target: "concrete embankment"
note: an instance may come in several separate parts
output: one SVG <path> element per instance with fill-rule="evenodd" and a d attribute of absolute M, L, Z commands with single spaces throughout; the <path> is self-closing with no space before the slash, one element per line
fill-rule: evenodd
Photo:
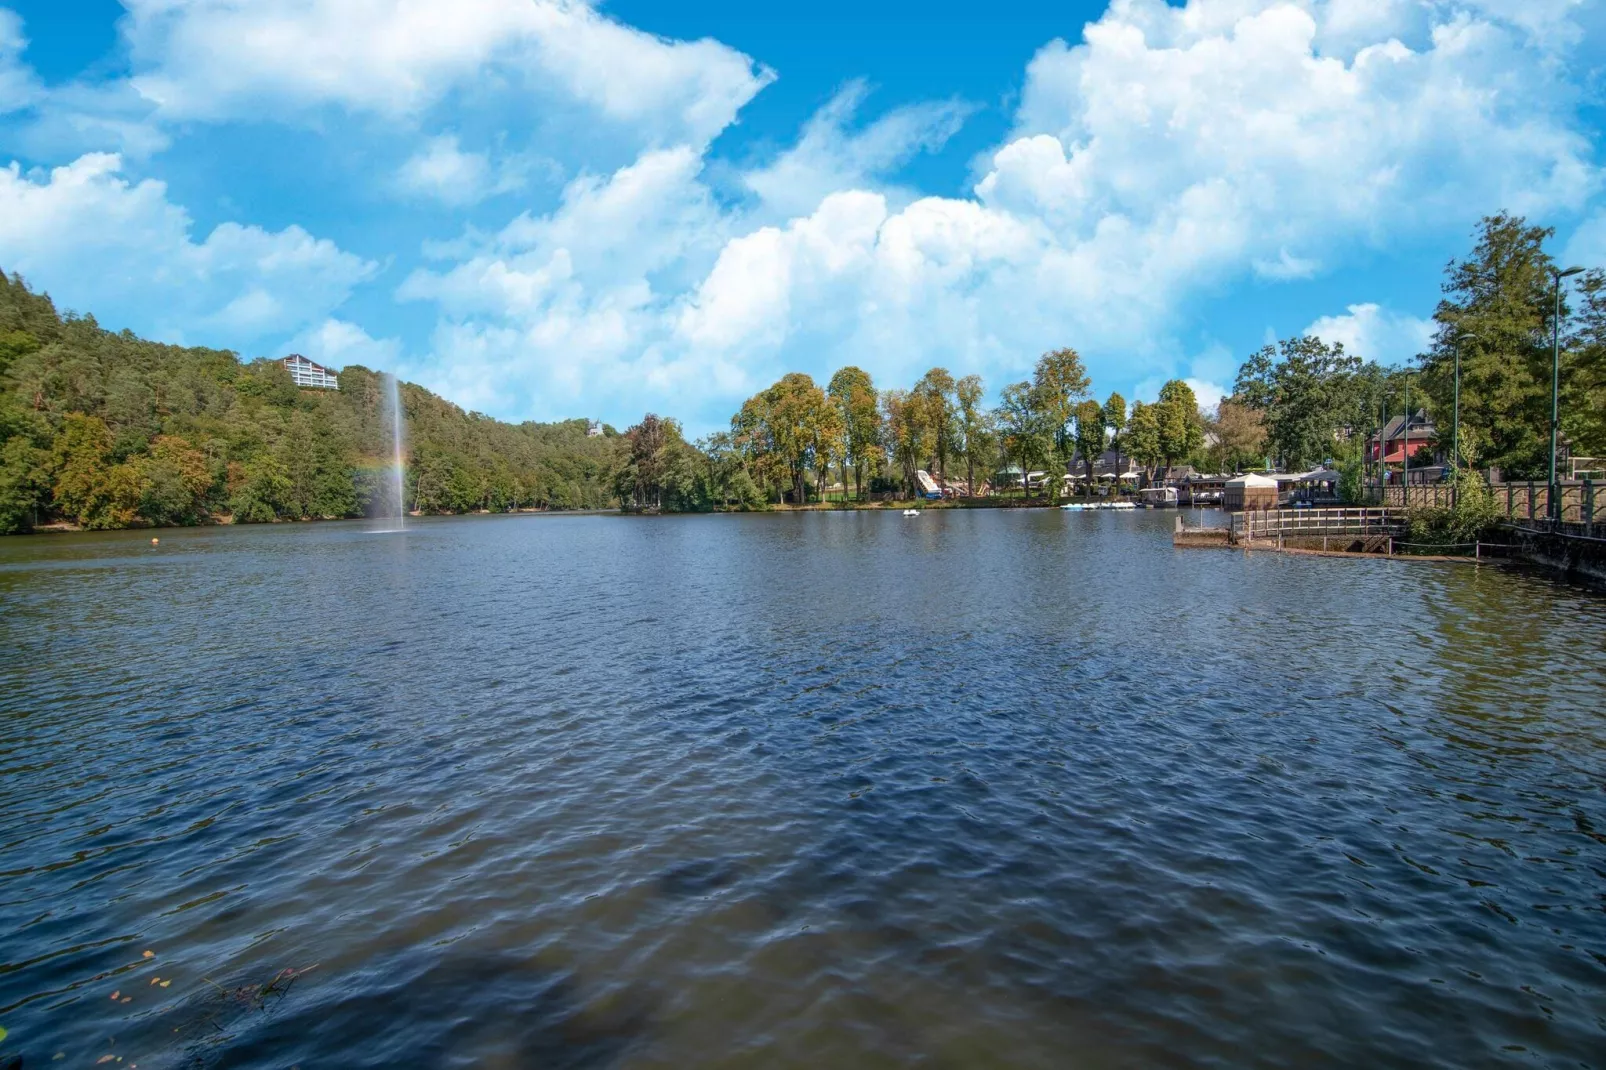
<path fill-rule="evenodd" d="M 1538 530 L 1519 524 L 1511 524 L 1506 529 L 1516 545 L 1518 557 L 1531 563 L 1566 576 L 1579 579 L 1594 587 L 1606 587 L 1606 539 L 1592 534 L 1573 533 L 1564 529 L 1585 527 L 1578 524 L 1564 524 L 1561 531 Z"/>
<path fill-rule="evenodd" d="M 1395 517 L 1380 521 L 1371 531 L 1358 532 L 1337 530 L 1314 513 L 1288 521 L 1267 522 L 1267 513 L 1250 524 L 1235 518 L 1231 527 L 1216 528 L 1190 527 L 1179 516 L 1173 535 L 1174 546 L 1193 548 L 1223 548 L 1332 557 L 1388 557 L 1394 561 L 1527 564 L 1595 588 L 1606 589 L 1606 537 L 1595 535 L 1595 526 L 1576 523 L 1506 522 L 1498 534 L 1464 547 L 1465 553 L 1448 555 L 1419 552 L 1435 548 L 1402 541 L 1403 532 Z M 1328 529 L 1317 534 L 1309 531 L 1313 521 Z"/>
<path fill-rule="evenodd" d="M 1180 547 L 1205 548 L 1230 548 L 1230 532 L 1225 528 L 1205 528 L 1184 526 L 1179 516 L 1173 539 L 1174 545 Z"/>

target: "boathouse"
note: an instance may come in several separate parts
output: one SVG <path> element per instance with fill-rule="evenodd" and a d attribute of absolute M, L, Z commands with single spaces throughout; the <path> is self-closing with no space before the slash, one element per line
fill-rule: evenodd
<path fill-rule="evenodd" d="M 1239 511 L 1255 509 L 1273 509 L 1279 505 L 1279 485 L 1276 479 L 1252 473 L 1226 481 L 1223 493 L 1223 508 L 1230 511 Z"/>

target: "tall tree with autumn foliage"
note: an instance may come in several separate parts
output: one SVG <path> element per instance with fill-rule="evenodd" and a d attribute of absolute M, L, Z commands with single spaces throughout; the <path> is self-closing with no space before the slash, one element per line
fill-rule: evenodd
<path fill-rule="evenodd" d="M 1264 456 L 1266 436 L 1262 412 L 1229 397 L 1219 403 L 1212 429 L 1216 437 L 1215 466 L 1224 471 L 1236 471 L 1258 463 Z"/>
<path fill-rule="evenodd" d="M 988 416 L 982 406 L 985 390 L 983 379 L 977 375 L 966 375 L 955 384 L 955 395 L 958 411 L 961 449 L 967 465 L 967 489 L 970 494 L 976 494 L 975 467 L 978 456 L 983 456 L 989 428 Z"/>
<path fill-rule="evenodd" d="M 842 459 L 844 465 L 843 482 L 846 488 L 848 466 L 853 470 L 855 491 L 858 497 L 863 498 L 865 481 L 868 471 L 882 460 L 881 437 L 881 419 L 877 393 L 870 374 L 859 368 L 849 365 L 836 372 L 828 385 L 827 394 L 838 412 L 845 436 L 845 450 Z"/>
<path fill-rule="evenodd" d="M 1075 350 L 1067 347 L 1052 351 L 1040 357 L 1035 367 L 1032 383 L 1032 396 L 1039 420 L 1051 437 L 1052 454 L 1058 462 L 1058 471 L 1051 472 L 1048 480 L 1050 497 L 1057 497 L 1061 481 L 1059 477 L 1067 470 L 1074 447 L 1074 433 L 1073 422 L 1077 406 L 1089 396 L 1091 383 L 1082 360 Z"/>
<path fill-rule="evenodd" d="M 748 400 L 732 422 L 732 431 L 737 441 L 772 482 L 778 479 L 799 505 L 807 503 L 807 474 L 812 465 L 823 422 L 829 418 L 827 396 L 806 373 L 789 373 L 776 383 Z"/>
<path fill-rule="evenodd" d="M 931 450 L 929 467 L 936 472 L 939 480 L 946 480 L 946 466 L 949 456 L 955 452 L 955 444 L 959 436 L 956 418 L 957 408 L 954 396 L 956 385 L 952 375 L 943 367 L 930 369 L 916 384 L 913 393 L 919 400 L 920 417 L 927 425 L 929 433 L 925 436 L 929 441 Z"/>

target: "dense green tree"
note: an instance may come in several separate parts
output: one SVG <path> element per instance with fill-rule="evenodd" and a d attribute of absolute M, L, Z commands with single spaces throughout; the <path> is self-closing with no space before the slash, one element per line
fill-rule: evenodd
<path fill-rule="evenodd" d="M 1037 362 L 1032 383 L 1032 397 L 1041 422 L 1049 434 L 1052 445 L 1052 455 L 1059 463 L 1046 482 L 1051 497 L 1057 496 L 1060 485 L 1060 476 L 1067 470 L 1074 447 L 1074 431 L 1072 423 L 1077 405 L 1088 397 L 1091 384 L 1080 356 L 1072 348 L 1063 348 L 1044 354 Z"/>
<path fill-rule="evenodd" d="M 1329 344 L 1314 336 L 1300 336 L 1267 346 L 1250 357 L 1240 369 L 1232 397 L 1228 401 L 1237 409 L 1257 414 L 1268 444 L 1285 469 L 1309 468 L 1335 456 L 1336 443 L 1370 432 L 1375 425 L 1371 415 L 1384 373 L 1374 364 L 1368 366 L 1338 343 Z M 1254 431 L 1247 420 L 1238 420 L 1235 430 L 1242 432 L 1233 455 L 1239 460 Z"/>
<path fill-rule="evenodd" d="M 233 519 L 236 523 L 266 523 L 290 514 L 291 506 L 292 481 L 281 462 L 271 454 L 263 454 L 238 466 L 228 503 Z"/>
<path fill-rule="evenodd" d="M 1094 400 L 1087 400 L 1078 404 L 1074 412 L 1075 425 L 1074 440 L 1076 450 L 1083 459 L 1086 477 L 1090 490 L 1094 479 L 1094 467 L 1107 444 L 1107 428 L 1105 422 L 1105 408 Z"/>
<path fill-rule="evenodd" d="M 1125 398 L 1119 392 L 1111 394 L 1104 404 L 1103 411 L 1104 420 L 1109 434 L 1108 448 L 1115 451 L 1118 466 L 1120 465 L 1123 451 L 1126 447 L 1126 430 L 1128 418 L 1128 410 Z"/>
<path fill-rule="evenodd" d="M 17 358 L 33 353 L 40 347 L 39 341 L 30 333 L 24 330 L 15 329 L 11 330 L 0 330 L 0 376 L 4 375 Z"/>
<path fill-rule="evenodd" d="M 1576 327 L 1570 335 L 1563 363 L 1564 376 L 1561 404 L 1561 428 L 1575 456 L 1606 457 L 1606 271 L 1594 269 L 1586 273 L 1576 287 L 1580 305 Z"/>
<path fill-rule="evenodd" d="M 896 466 L 900 485 L 906 496 L 914 493 L 919 465 L 928 448 L 927 433 L 930 424 L 924 419 L 922 398 L 910 391 L 888 390 L 880 394 L 881 421 L 884 439 L 883 448 L 890 463 Z"/>
<path fill-rule="evenodd" d="M 733 437 L 730 432 L 716 432 L 696 441 L 695 446 L 704 469 L 701 475 L 706 487 L 705 494 L 712 506 L 730 508 L 738 505 L 733 499 L 734 476 L 741 470 L 742 457 L 739 450 L 735 448 Z"/>
<path fill-rule="evenodd" d="M 822 422 L 827 419 L 828 402 L 825 394 L 807 374 L 789 373 L 776 383 L 748 400 L 732 421 L 732 432 L 738 444 L 750 456 L 749 472 L 760 472 L 766 480 L 790 491 L 799 505 L 807 502 L 807 473 L 811 467 Z"/>
<path fill-rule="evenodd" d="M 1023 488 L 1029 496 L 1029 476 L 1035 465 L 1046 463 L 1055 453 L 1054 427 L 1039 400 L 1040 396 L 1031 382 L 1022 381 L 1004 387 L 997 415 L 1000 443 L 1006 464 L 1013 463 L 1022 468 Z"/>
<path fill-rule="evenodd" d="M 127 526 L 136 519 L 140 488 L 137 476 L 126 463 L 120 465 L 114 460 L 112 435 L 103 420 L 95 416 L 70 414 L 65 417 L 62 430 L 55 440 L 52 466 L 55 472 L 54 505 L 83 527 L 94 529 Z"/>
<path fill-rule="evenodd" d="M 929 439 L 931 452 L 929 468 L 936 473 L 939 480 L 946 480 L 946 465 L 948 458 L 956 452 L 955 445 L 961 435 L 958 426 L 958 408 L 955 396 L 956 384 L 951 374 L 943 367 L 930 369 L 916 384 L 913 393 L 918 400 L 921 418 L 929 425 L 929 434 L 923 437 Z"/>
<path fill-rule="evenodd" d="M 1151 472 L 1164 458 L 1161 442 L 1161 434 L 1158 407 L 1135 400 L 1127 423 L 1126 438 L 1128 452 L 1147 472 Z"/>
<path fill-rule="evenodd" d="M 1455 354 L 1461 354 L 1461 431 L 1482 446 L 1475 463 L 1497 465 L 1508 474 L 1524 478 L 1543 477 L 1548 469 L 1554 263 L 1543 247 L 1554 231 L 1507 214 L 1485 217 L 1475 234 L 1477 242 L 1470 256 L 1447 267 L 1442 299 L 1434 316 L 1439 329 L 1423 364 L 1422 385 L 1438 413 L 1450 412 Z M 1561 314 L 1570 312 L 1564 300 Z"/>
<path fill-rule="evenodd" d="M 44 416 L 25 407 L 11 394 L 0 390 L 0 535 L 31 529 L 37 516 L 48 512 L 51 504 L 51 428 Z"/>
<path fill-rule="evenodd" d="M 838 413 L 845 432 L 845 451 L 841 459 L 845 468 L 852 466 L 856 495 L 862 498 L 864 481 L 870 468 L 879 463 L 882 457 L 881 442 L 882 432 L 877 393 L 870 375 L 858 367 L 848 366 L 836 372 L 830 381 L 827 392 Z M 847 475 L 844 469 L 843 482 L 846 488 Z"/>
<path fill-rule="evenodd" d="M 1162 385 L 1157 403 L 1150 408 L 1157 424 L 1159 453 L 1168 467 L 1192 456 L 1202 445 L 1204 438 L 1203 420 L 1193 390 L 1183 380 L 1173 379 Z"/>
<path fill-rule="evenodd" d="M 968 492 L 973 495 L 977 493 L 975 478 L 976 462 L 979 456 L 984 456 L 989 442 L 990 419 L 981 405 L 986 392 L 982 377 L 973 374 L 961 378 L 955 385 L 955 399 L 957 407 L 961 451 L 966 463 Z"/>
<path fill-rule="evenodd" d="M 187 441 L 176 436 L 158 436 L 152 443 L 148 454 L 140 462 L 142 488 L 139 510 L 141 516 L 157 525 L 185 525 L 198 523 L 216 481 L 216 476 L 203 453 L 191 447 Z"/>
<path fill-rule="evenodd" d="M 619 498 L 636 509 L 670 512 L 693 512 L 711 509 L 716 499 L 715 478 L 704 466 L 709 456 L 686 442 L 678 422 L 648 413 L 640 423 L 629 428 L 620 441 L 617 465 L 613 479 Z"/>

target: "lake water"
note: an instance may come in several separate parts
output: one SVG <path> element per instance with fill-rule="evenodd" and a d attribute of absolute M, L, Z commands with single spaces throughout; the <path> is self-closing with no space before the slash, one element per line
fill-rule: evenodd
<path fill-rule="evenodd" d="M 0 539 L 0 1021 L 27 1066 L 206 1067 L 653 1067 L 1600 1066 L 1606 1055 L 1606 601 L 1538 578 L 1483 567 L 1172 549 L 1172 515 L 993 511 L 673 518 L 479 517 L 422 521 L 396 536 L 342 524 L 158 532 Z"/>

